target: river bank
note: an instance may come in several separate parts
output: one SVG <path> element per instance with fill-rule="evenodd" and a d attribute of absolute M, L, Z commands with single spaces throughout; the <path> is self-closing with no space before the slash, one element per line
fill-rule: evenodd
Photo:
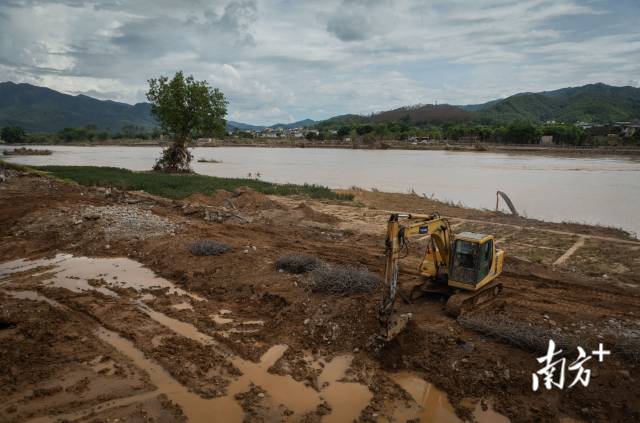
<path fill-rule="evenodd" d="M 211 195 L 196 194 L 177 200 L 111 187 L 89 187 L 7 168 L 0 189 L 0 291 L 3 362 L 0 375 L 2 408 L 9 422 L 89 416 L 105 420 L 205 421 L 213 412 L 229 421 L 289 419 L 317 422 L 355 420 L 370 422 L 428 418 L 451 421 L 473 417 L 480 421 L 552 421 L 567 417 L 579 420 L 625 422 L 639 419 L 637 344 L 633 344 L 640 301 L 640 244 L 621 232 L 606 228 L 541 222 L 500 213 L 462 208 L 414 195 L 351 190 L 352 201 L 262 195 L 249 189 Z M 396 306 L 414 315 L 412 325 L 379 357 L 367 348 L 377 327 L 375 312 L 381 292 L 340 296 L 310 290 L 309 276 L 279 272 L 273 264 L 281 255 L 304 252 L 330 264 L 364 266 L 374 274 L 382 274 L 383 239 L 388 210 L 445 214 L 456 232 L 471 230 L 493 234 L 507 255 L 503 277 L 504 293 L 496 302 L 459 321 L 445 315 L 442 301 L 425 298 Z M 542 352 L 485 332 L 469 322 L 528 328 L 520 335 L 543 334 L 572 347 L 577 343 L 590 351 L 598 340 L 614 350 L 606 361 L 589 366 L 597 373 L 588 387 L 532 393 L 531 375 Z M 418 280 L 414 274 L 424 244 L 416 239 L 401 267 L 400 290 L 407 293 Z M 219 256 L 200 257 L 189 252 L 189 244 L 201 239 L 213 239 L 231 248 Z"/>
<path fill-rule="evenodd" d="M 461 151 L 430 151 L 287 148 L 226 147 L 206 148 L 195 147 L 191 150 L 194 160 L 191 167 L 199 174 L 223 178 L 257 179 L 271 183 L 304 185 L 309 184 L 321 185 L 334 189 L 345 189 L 355 186 L 370 190 L 401 193 L 414 192 L 423 196 L 479 209 L 495 209 L 496 191 L 506 192 L 511 198 L 520 214 L 540 219 L 559 222 L 570 221 L 620 227 L 640 234 L 640 222 L 637 218 L 640 208 L 640 161 L 627 157 L 584 157 L 548 156 L 485 152 L 481 154 Z M 110 146 L 79 147 L 69 146 L 47 146 L 54 153 L 49 156 L 28 156 L 12 157 L 6 161 L 33 166 L 107 166 L 139 171 L 151 170 L 162 149 L 156 146 L 134 147 Z"/>
<path fill-rule="evenodd" d="M 369 144 L 346 142 L 336 140 L 318 141 L 279 139 L 205 139 L 192 142 L 192 147 L 243 147 L 333 149 L 378 150 L 436 151 L 489 152 L 511 154 L 554 155 L 572 157 L 605 157 L 609 156 L 640 157 L 640 146 L 579 146 L 557 145 L 521 145 L 513 144 L 509 145 L 478 142 L 463 142 L 452 140 L 441 140 L 425 142 L 417 142 L 394 140 L 388 140 L 373 142 Z M 58 142 L 42 145 L 77 146 L 88 147 L 111 146 L 142 147 L 165 147 L 169 145 L 169 141 L 152 140 L 117 139 L 119 140 Z M 11 145 L 28 147 L 33 144 L 11 144 Z"/>

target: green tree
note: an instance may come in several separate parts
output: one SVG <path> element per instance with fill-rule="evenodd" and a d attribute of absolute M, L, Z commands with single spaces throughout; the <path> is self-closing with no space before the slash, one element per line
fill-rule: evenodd
<path fill-rule="evenodd" d="M 0 138 L 8 143 L 15 143 L 24 142 L 26 139 L 26 133 L 24 129 L 20 127 L 16 126 L 8 126 L 4 127 L 0 133 Z"/>
<path fill-rule="evenodd" d="M 540 137 L 540 132 L 534 125 L 528 122 L 516 121 L 510 124 L 509 124 L 503 136 L 504 142 L 516 144 L 532 144 L 539 143 Z"/>
<path fill-rule="evenodd" d="M 147 98 L 152 104 L 152 112 L 161 124 L 162 129 L 171 135 L 174 141 L 172 145 L 163 151 L 162 155 L 155 164 L 154 169 L 166 172 L 190 172 L 191 155 L 187 148 L 188 143 L 194 136 L 214 134 L 220 134 L 224 132 L 226 123 L 225 118 L 227 111 L 227 102 L 222 92 L 216 88 L 211 88 L 206 81 L 197 81 L 191 76 L 185 77 L 180 70 L 170 81 L 168 77 L 163 76 L 157 79 L 150 79 Z"/>
<path fill-rule="evenodd" d="M 373 131 L 374 129 L 372 125 L 368 124 L 364 125 L 357 127 L 356 132 L 361 136 L 369 133 Z"/>
<path fill-rule="evenodd" d="M 348 136 L 350 134 L 351 130 L 352 129 L 348 126 L 342 126 L 337 130 L 337 134 L 339 138 L 343 138 Z"/>

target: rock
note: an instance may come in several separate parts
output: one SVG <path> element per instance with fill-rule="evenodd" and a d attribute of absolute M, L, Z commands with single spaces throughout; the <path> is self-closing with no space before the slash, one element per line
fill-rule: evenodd
<path fill-rule="evenodd" d="M 261 392 L 259 394 L 258 392 L 258 397 L 260 398 L 264 398 L 265 396 L 265 394 Z"/>
<path fill-rule="evenodd" d="M 305 319 L 303 323 L 304 325 L 308 325 L 310 323 L 310 319 L 308 318 L 306 319 Z"/>
<path fill-rule="evenodd" d="M 358 353 L 359 351 L 359 347 L 358 349 L 357 347 L 353 349 L 354 354 L 355 353 Z"/>

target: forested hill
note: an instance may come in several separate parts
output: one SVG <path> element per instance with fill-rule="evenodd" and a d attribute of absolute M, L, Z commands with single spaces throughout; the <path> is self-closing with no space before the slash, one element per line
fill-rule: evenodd
<path fill-rule="evenodd" d="M 480 105 L 464 106 L 468 109 L 477 111 L 481 120 L 500 122 L 510 122 L 516 120 L 523 120 L 535 122 L 542 122 L 552 120 L 563 122 L 604 122 L 627 121 L 640 118 L 640 89 L 629 86 L 623 87 L 616 87 L 603 84 L 592 84 L 579 87 L 575 87 L 537 93 L 527 93 L 517 94 L 499 101 L 494 101 Z"/>
<path fill-rule="evenodd" d="M 17 84 L 10 82 L 0 83 L 0 127 L 7 126 L 19 126 L 30 132 L 55 132 L 67 127 L 85 127 L 89 125 L 95 125 L 98 130 L 116 132 L 125 127 L 135 127 L 147 130 L 157 126 L 155 119 L 150 114 L 151 105 L 147 103 L 141 103 L 134 105 L 111 101 L 104 101 L 83 95 L 74 96 L 65 94 L 43 87 L 39 87 L 28 84 Z"/>
<path fill-rule="evenodd" d="M 504 99 L 493 100 L 483 104 L 458 106 L 446 105 L 422 105 L 405 107 L 376 113 L 369 115 L 355 115 L 351 114 L 338 116 L 323 121 L 321 126 L 332 127 L 343 125 L 357 125 L 383 123 L 400 123 L 421 126 L 433 124 L 474 122 L 479 123 L 507 123 L 517 121 L 527 121 L 535 123 L 553 121 L 569 123 L 580 122 L 610 122 L 640 119 L 640 88 L 628 87 L 616 87 L 599 83 L 537 93 L 520 93 Z"/>

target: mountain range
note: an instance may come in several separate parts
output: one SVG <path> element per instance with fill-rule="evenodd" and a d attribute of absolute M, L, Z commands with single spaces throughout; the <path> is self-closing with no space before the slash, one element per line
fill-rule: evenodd
<path fill-rule="evenodd" d="M 541 122 L 552 120 L 566 122 L 586 121 L 591 122 L 625 121 L 640 118 L 640 89 L 629 86 L 619 87 L 600 83 L 535 93 L 521 93 L 502 99 L 493 100 L 485 103 L 459 106 L 447 105 L 422 105 L 403 107 L 365 116 L 352 114 L 338 116 L 322 121 L 307 119 L 287 124 L 279 123 L 269 126 L 275 130 L 318 125 L 334 127 L 339 125 L 390 122 L 404 122 L 417 125 L 430 123 L 467 122 L 503 123 L 518 120 Z M 3 82 L 0 86 L 0 126 L 21 126 L 29 132 L 55 132 L 66 127 L 83 127 L 94 124 L 99 130 L 113 132 L 120 131 L 123 127 L 132 126 L 147 130 L 158 126 L 150 111 L 152 106 L 148 103 L 140 103 L 133 105 L 107 100 L 100 100 L 84 95 L 68 95 L 46 88 L 23 83 Z M 238 122 L 227 121 L 227 129 L 261 130 L 267 127 Z"/>

